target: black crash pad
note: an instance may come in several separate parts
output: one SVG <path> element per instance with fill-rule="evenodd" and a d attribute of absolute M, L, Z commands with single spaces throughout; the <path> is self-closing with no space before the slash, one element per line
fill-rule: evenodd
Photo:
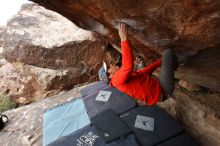
<path fill-rule="evenodd" d="M 131 129 L 121 120 L 115 112 L 109 109 L 107 110 L 106 110 L 101 113 L 100 113 L 90 120 L 96 129 L 99 136 L 107 143 L 116 139 L 122 137 L 131 133 Z"/>
<path fill-rule="evenodd" d="M 124 93 L 113 87 L 109 87 L 99 91 L 106 91 L 111 92 L 110 98 L 109 98 L 107 102 L 101 101 L 97 101 L 96 98 L 99 93 L 99 92 L 96 93 L 88 96 L 82 97 L 83 100 L 88 113 L 89 117 L 92 118 L 99 113 L 103 111 L 108 109 L 112 109 L 114 111 L 118 114 L 125 112 L 132 108 L 136 106 L 136 102 L 131 97 Z"/>
<path fill-rule="evenodd" d="M 199 146 L 197 142 L 188 134 L 185 132 L 181 134 L 168 140 L 161 143 L 155 146 Z"/>
<path fill-rule="evenodd" d="M 81 89 L 80 88 L 80 93 L 82 97 L 83 97 L 94 94 L 98 92 L 102 89 L 109 87 L 111 87 L 109 85 L 104 82 L 100 81 L 98 81 L 88 86 Z"/>
<path fill-rule="evenodd" d="M 118 139 L 114 141 L 107 144 L 105 144 L 104 140 L 100 139 L 102 138 L 98 136 L 97 131 L 93 126 L 89 126 L 82 128 L 67 136 L 63 137 L 48 145 L 49 146 L 138 146 L 137 142 L 136 142 L 134 134 L 130 134 L 124 137 L 125 138 Z"/>
<path fill-rule="evenodd" d="M 161 142 L 177 135 L 183 132 L 184 130 L 180 125 L 178 122 L 173 119 L 163 110 L 157 106 L 141 106 L 131 110 L 126 113 L 122 114 L 121 117 L 126 124 L 130 127 L 135 134 L 139 142 L 144 146 L 150 146 L 155 145 Z"/>

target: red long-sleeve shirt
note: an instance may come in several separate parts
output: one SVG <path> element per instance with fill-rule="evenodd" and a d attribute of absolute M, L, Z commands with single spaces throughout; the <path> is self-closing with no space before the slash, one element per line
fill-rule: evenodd
<path fill-rule="evenodd" d="M 161 87 L 158 80 L 156 78 L 150 77 L 150 75 L 155 69 L 161 65 L 161 60 L 158 60 L 144 68 L 144 69 L 136 71 L 133 71 L 133 67 L 134 65 L 133 60 L 132 51 L 128 42 L 129 41 L 123 41 L 121 42 L 122 52 L 122 65 L 120 69 L 115 73 L 111 80 L 110 85 L 131 96 L 139 100 L 144 101 L 147 105 L 151 105 L 154 104 L 159 101 L 159 100 L 161 96 Z"/>

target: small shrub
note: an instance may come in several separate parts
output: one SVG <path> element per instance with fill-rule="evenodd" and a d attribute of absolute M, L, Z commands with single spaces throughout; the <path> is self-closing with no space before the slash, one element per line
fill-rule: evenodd
<path fill-rule="evenodd" d="M 8 110 L 16 107 L 16 103 L 10 100 L 9 96 L 4 93 L 5 92 L 0 92 L 0 113 L 1 113 Z"/>

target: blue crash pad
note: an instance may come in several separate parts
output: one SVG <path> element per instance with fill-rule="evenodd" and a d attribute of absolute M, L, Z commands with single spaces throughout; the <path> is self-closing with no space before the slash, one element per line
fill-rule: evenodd
<path fill-rule="evenodd" d="M 65 136 L 91 123 L 89 118 L 83 102 L 82 99 L 78 98 L 69 102 L 56 106 L 45 111 L 43 117 L 43 145 L 45 146 L 63 136 Z"/>

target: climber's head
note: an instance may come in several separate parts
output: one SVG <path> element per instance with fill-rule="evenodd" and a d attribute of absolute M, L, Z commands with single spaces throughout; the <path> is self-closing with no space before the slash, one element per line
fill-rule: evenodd
<path fill-rule="evenodd" d="M 107 74 L 109 79 L 111 79 L 115 73 L 119 70 L 119 66 L 110 64 L 109 68 L 107 70 Z"/>
<path fill-rule="evenodd" d="M 119 70 L 119 66 L 111 64 L 107 65 L 107 63 L 105 62 L 103 62 L 103 65 L 101 69 L 100 68 L 98 75 L 99 73 L 99 78 L 100 80 L 105 82 L 108 83 L 109 81 L 109 79 L 111 79 L 115 73 Z"/>

